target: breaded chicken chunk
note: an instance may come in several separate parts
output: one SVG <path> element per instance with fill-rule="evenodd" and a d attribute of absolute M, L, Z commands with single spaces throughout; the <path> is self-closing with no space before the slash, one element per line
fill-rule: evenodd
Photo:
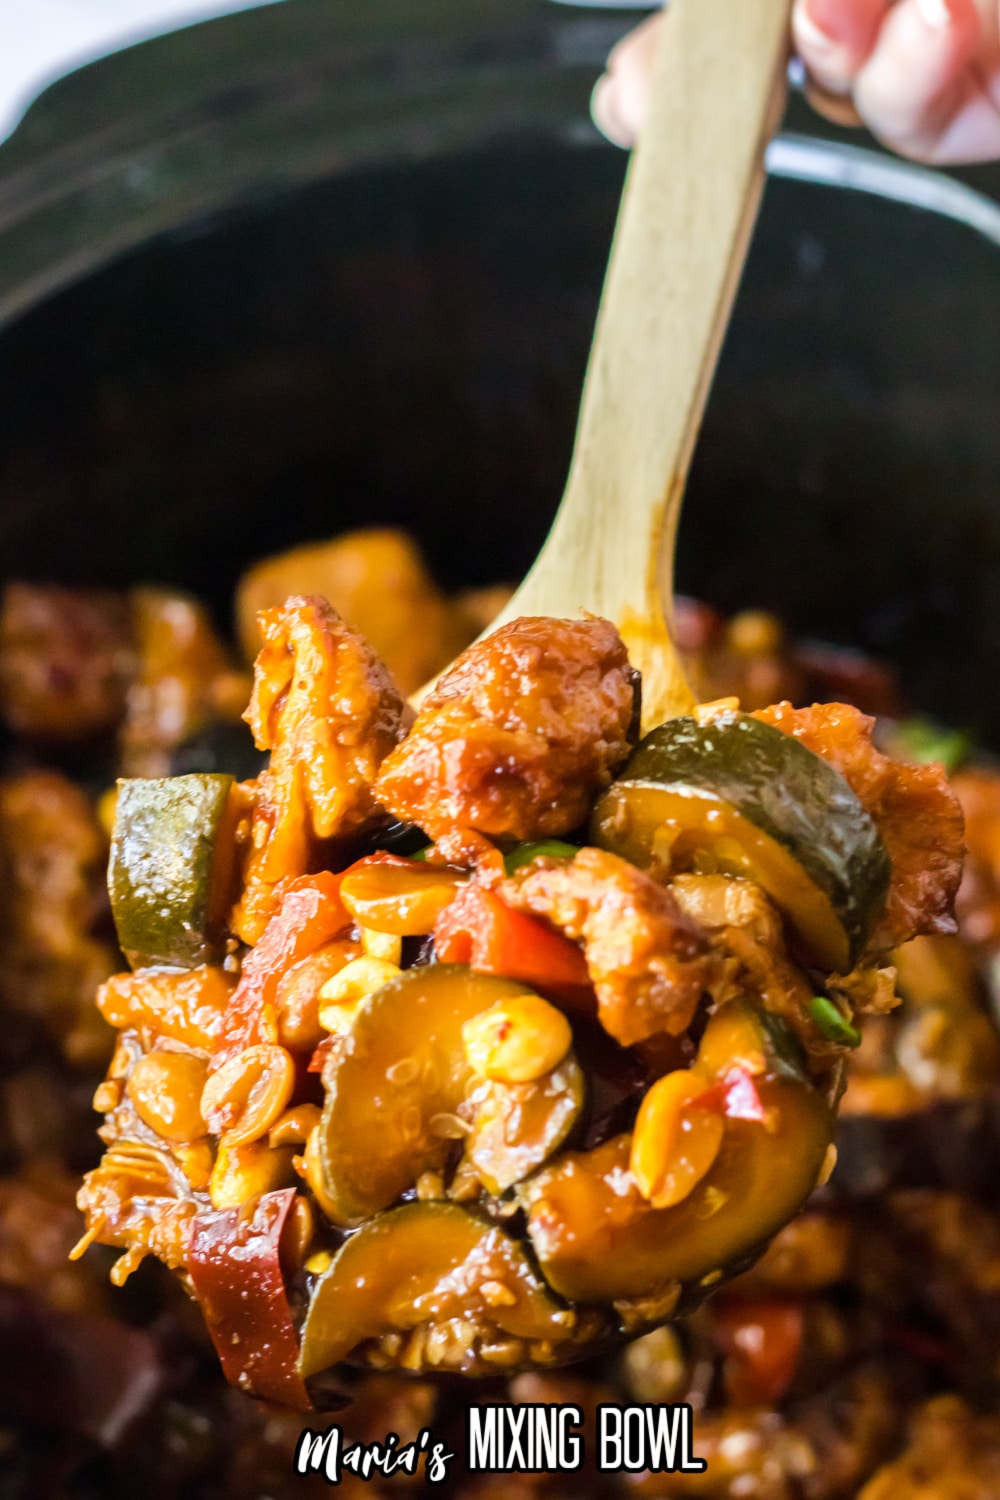
<path fill-rule="evenodd" d="M 463 652 L 428 697 L 408 738 L 386 759 L 376 784 L 375 795 L 396 817 L 416 823 L 435 840 L 458 827 L 504 842 L 564 835 L 585 819 L 596 794 L 607 786 L 627 754 L 635 706 L 635 676 L 615 626 L 597 617 L 573 620 L 525 617 L 515 621 Z"/>
<path fill-rule="evenodd" d="M 662 1031 L 678 1036 L 690 1023 L 707 980 L 706 944 L 696 923 L 683 913 L 668 890 L 619 856 L 592 848 L 583 848 L 570 862 L 536 861 L 499 886 L 496 893 L 512 908 L 547 920 L 569 938 L 582 943 L 587 966 L 596 991 L 599 1018 L 610 1035 L 626 1046 Z"/>
<path fill-rule="evenodd" d="M 403 734 L 407 710 L 387 670 L 364 640 L 319 596 L 290 597 L 283 606 L 262 612 L 259 621 L 264 643 L 256 661 L 254 689 L 246 716 L 259 749 L 271 751 L 270 765 L 253 788 L 252 847 L 245 873 L 245 890 L 235 918 L 235 929 L 245 942 L 256 943 L 274 907 L 274 891 L 279 882 L 308 872 L 314 843 L 347 834 L 363 826 L 376 810 L 373 784 L 382 761 Z"/>
<path fill-rule="evenodd" d="M 786 702 L 758 711 L 753 716 L 798 739 L 809 749 L 826 760 L 843 775 L 873 820 L 892 863 L 892 876 L 885 911 L 869 946 L 875 952 L 896 946 L 918 935 L 954 933 L 954 903 L 961 878 L 964 852 L 964 821 L 961 805 L 941 765 L 912 765 L 884 756 L 871 744 L 875 720 L 850 705 L 831 703 L 796 709 Z"/>

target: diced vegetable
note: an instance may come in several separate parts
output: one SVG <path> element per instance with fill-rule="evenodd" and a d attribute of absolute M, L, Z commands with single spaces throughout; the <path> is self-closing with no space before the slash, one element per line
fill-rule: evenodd
<path fill-rule="evenodd" d="M 456 1114 L 476 1081 L 462 1038 L 462 1025 L 500 1000 L 525 992 L 518 981 L 474 973 L 461 966 L 440 964 L 409 970 L 364 1001 L 353 1022 L 347 1044 L 332 1048 L 323 1073 L 326 1097 L 320 1136 L 325 1202 L 339 1224 L 351 1226 L 388 1207 L 426 1171 L 439 1170 L 470 1127 Z M 484 1122 L 478 1150 L 494 1179 L 517 1180 L 521 1170 L 536 1166 L 564 1139 L 579 1110 L 583 1092 L 579 1072 L 568 1058 L 559 1070 L 534 1084 L 519 1086 L 523 1113 L 506 1110 L 507 1133 L 503 1141 Z"/>
<path fill-rule="evenodd" d="M 592 826 L 595 842 L 658 874 L 682 870 L 743 875 L 756 881 L 790 920 L 808 957 L 827 969 L 848 972 L 883 909 L 890 878 L 889 860 L 871 817 L 840 773 L 794 738 L 752 717 L 729 714 L 700 725 L 692 718 L 677 719 L 652 732 L 639 746 L 622 774 L 596 805 Z"/>
<path fill-rule="evenodd" d="M 498 1196 L 548 1160 L 563 1145 L 579 1119 L 584 1104 L 585 1088 L 583 1073 L 574 1058 L 568 1057 L 538 1082 L 523 1084 L 484 1083 L 471 1095 L 476 1113 L 467 1143 L 466 1154 L 488 1191 Z"/>
<path fill-rule="evenodd" d="M 903 720 L 895 724 L 891 731 L 892 751 L 919 764 L 940 763 L 950 775 L 969 758 L 974 746 L 972 735 L 965 730 L 947 728 L 929 719 L 917 717 Z"/>
<path fill-rule="evenodd" d="M 340 877 L 327 871 L 293 880 L 284 891 L 279 908 L 268 923 L 257 945 L 244 959 L 240 981 L 227 1012 L 220 1041 L 212 1058 L 215 1070 L 251 1046 L 276 1044 L 278 1037 L 278 992 L 281 979 L 291 968 L 350 927 L 350 918 L 339 896 Z"/>
<path fill-rule="evenodd" d="M 578 846 L 554 839 L 520 844 L 506 855 L 504 860 L 506 875 L 511 876 L 519 869 L 539 858 L 570 859 L 578 852 Z"/>
<path fill-rule="evenodd" d="M 299 1345 L 281 1264 L 281 1239 L 297 1193 L 292 1189 L 263 1195 L 249 1213 L 246 1207 L 204 1212 L 195 1217 L 188 1267 L 194 1289 L 227 1379 L 248 1393 L 308 1411 L 312 1404 L 298 1368 Z"/>
<path fill-rule="evenodd" d="M 434 930 L 435 951 L 441 962 L 468 964 L 474 971 L 518 980 L 544 994 L 554 996 L 567 1005 L 593 1015 L 597 1005 L 583 952 L 573 943 L 535 919 L 512 910 L 500 898 L 480 885 L 468 885 L 442 914 Z"/>
<path fill-rule="evenodd" d="M 235 835 L 240 809 L 236 784 L 231 776 L 198 774 L 159 780 L 120 780 L 108 878 L 113 915 L 121 947 L 133 968 L 163 963 L 189 969 L 222 958 L 235 874 Z"/>
<path fill-rule="evenodd" d="M 818 1027 L 828 1041 L 853 1048 L 860 1046 L 861 1040 L 860 1032 L 848 1022 L 834 1002 L 824 997 L 814 997 L 811 1001 L 809 1007 L 810 1014 Z"/>
<path fill-rule="evenodd" d="M 803 1347 L 805 1321 L 802 1305 L 792 1301 L 758 1297 L 752 1300 L 735 1300 L 712 1304 L 712 1331 L 726 1355 L 724 1379 L 728 1399 L 739 1406 L 772 1405 L 784 1397 L 796 1374 Z"/>
<path fill-rule="evenodd" d="M 816 1184 L 832 1137 L 833 1117 L 819 1092 L 769 1045 L 772 1022 L 753 1033 L 751 1007 L 733 1004 L 722 1007 L 709 1022 L 695 1069 L 724 1089 L 749 1075 L 765 1118 L 753 1118 L 755 1111 L 727 1108 L 722 1142 L 711 1168 L 677 1206 L 658 1209 L 646 1202 L 628 1174 L 633 1137 L 625 1133 L 588 1153 L 569 1153 L 522 1185 L 520 1196 L 529 1216 L 528 1232 L 548 1283 L 560 1294 L 581 1301 L 606 1301 L 648 1295 L 650 1289 L 671 1283 L 700 1284 L 744 1264 L 794 1214 Z"/>
<path fill-rule="evenodd" d="M 479 1373 L 476 1340 L 545 1340 L 557 1344 L 567 1340 L 577 1319 L 557 1303 L 532 1268 L 522 1249 L 497 1227 L 450 1203 L 411 1203 L 377 1218 L 346 1241 L 315 1289 L 303 1329 L 301 1371 L 308 1378 L 347 1358 L 362 1341 L 460 1319 L 469 1341 L 454 1348 L 447 1368 Z"/>

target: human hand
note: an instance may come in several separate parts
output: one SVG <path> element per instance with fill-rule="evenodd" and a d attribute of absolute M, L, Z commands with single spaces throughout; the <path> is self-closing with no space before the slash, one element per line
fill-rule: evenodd
<path fill-rule="evenodd" d="M 1000 158 L 1000 0 L 796 0 L 793 23 L 795 46 L 809 73 L 808 96 L 823 114 L 841 123 L 864 124 L 885 144 L 905 156 L 938 165 Z M 627 36 L 612 53 L 604 76 L 594 90 L 594 119 L 609 138 L 622 145 L 633 145 L 646 113 L 653 59 L 662 33 L 669 43 L 669 15 L 652 17 Z"/>

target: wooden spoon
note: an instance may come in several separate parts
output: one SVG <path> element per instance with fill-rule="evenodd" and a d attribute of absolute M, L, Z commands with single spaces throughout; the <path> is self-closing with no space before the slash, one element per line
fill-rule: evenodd
<path fill-rule="evenodd" d="M 572 617 L 583 609 L 616 623 L 643 678 L 643 730 L 691 709 L 694 701 L 667 627 L 663 599 L 671 597 L 674 545 L 685 483 L 710 384 L 746 254 L 763 186 L 765 146 L 783 114 L 791 0 L 672 0 L 654 74 L 650 112 L 629 169 L 586 380 L 568 486 L 548 539 L 526 579 L 491 629 L 524 614 Z"/>

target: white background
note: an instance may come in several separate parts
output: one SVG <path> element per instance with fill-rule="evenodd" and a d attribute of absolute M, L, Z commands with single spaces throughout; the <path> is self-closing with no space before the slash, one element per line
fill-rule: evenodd
<path fill-rule="evenodd" d="M 45 86 L 80 65 L 133 43 L 203 19 L 274 2 L 270 0 L 0 0 L 0 140 L 12 130 L 26 107 Z"/>

